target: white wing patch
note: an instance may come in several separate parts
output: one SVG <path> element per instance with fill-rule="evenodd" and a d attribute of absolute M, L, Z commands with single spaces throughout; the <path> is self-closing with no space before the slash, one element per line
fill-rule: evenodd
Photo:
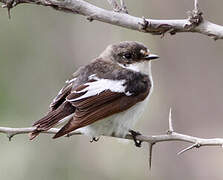
<path fill-rule="evenodd" d="M 88 77 L 89 80 L 97 80 L 95 81 L 86 83 L 87 87 L 82 90 L 78 91 L 74 91 L 70 93 L 81 93 L 86 92 L 85 94 L 77 98 L 68 100 L 66 100 L 72 102 L 76 101 L 93 96 L 98 95 L 102 92 L 109 90 L 113 92 L 124 93 L 127 95 L 125 96 L 129 96 L 132 94 L 129 92 L 125 92 L 126 86 L 124 86 L 125 80 L 116 80 L 104 79 L 100 79 L 94 74 Z"/>
<path fill-rule="evenodd" d="M 68 84 L 74 82 L 77 78 L 72 78 L 74 79 L 68 80 L 64 83 L 66 83 Z"/>

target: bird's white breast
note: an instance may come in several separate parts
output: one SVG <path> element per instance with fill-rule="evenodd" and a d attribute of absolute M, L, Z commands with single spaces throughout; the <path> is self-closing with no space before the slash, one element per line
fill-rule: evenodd
<path fill-rule="evenodd" d="M 129 129 L 132 129 L 136 123 L 139 118 L 140 120 L 140 118 L 146 107 L 146 105 L 149 99 L 149 94 L 146 99 L 143 101 L 138 103 L 127 110 L 123 112 L 118 113 L 101 120 L 98 121 L 92 124 L 87 126 L 80 129 L 81 131 L 82 132 L 88 136 L 93 137 L 98 137 L 102 135 L 109 136 L 113 134 L 123 137 L 128 133 Z"/>

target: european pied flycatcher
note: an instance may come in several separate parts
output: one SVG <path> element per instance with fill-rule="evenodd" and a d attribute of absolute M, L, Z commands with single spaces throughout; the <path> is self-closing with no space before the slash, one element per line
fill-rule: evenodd
<path fill-rule="evenodd" d="M 34 123 L 35 129 L 30 135 L 30 139 L 34 138 L 42 131 L 46 131 L 58 124 L 65 118 L 68 117 L 68 122 L 57 132 L 53 138 L 58 138 L 80 128 L 83 133 L 89 136 L 94 140 L 101 136 L 106 135 L 108 136 L 113 134 L 124 137 L 128 132 L 132 133 L 133 137 L 137 135 L 137 133 L 131 130 L 136 122 L 140 117 L 145 108 L 153 89 L 153 84 L 151 70 L 151 60 L 158 59 L 157 55 L 151 54 L 148 48 L 142 44 L 137 42 L 126 41 L 115 44 L 109 45 L 100 56 L 87 65 L 79 68 L 73 75 L 73 79 L 66 81 L 65 85 L 60 91 L 53 101 L 50 106 L 50 110 L 46 116 Z M 140 147 L 140 143 L 134 138 L 136 145 Z"/>

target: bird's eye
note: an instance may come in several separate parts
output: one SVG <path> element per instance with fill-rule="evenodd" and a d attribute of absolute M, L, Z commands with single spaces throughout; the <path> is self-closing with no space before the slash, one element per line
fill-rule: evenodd
<path fill-rule="evenodd" d="M 122 56 L 124 56 L 124 58 L 129 59 L 133 58 L 132 57 L 131 53 L 126 53 Z"/>

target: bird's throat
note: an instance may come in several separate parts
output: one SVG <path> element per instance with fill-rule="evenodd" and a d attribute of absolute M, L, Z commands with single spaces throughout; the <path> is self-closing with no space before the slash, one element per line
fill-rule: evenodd
<path fill-rule="evenodd" d="M 143 73 L 150 76 L 152 75 L 151 72 L 151 63 L 149 60 L 148 62 L 146 61 L 144 62 L 129 64 L 125 66 L 121 64 L 119 64 L 120 66 L 126 69 L 127 69 L 137 72 Z"/>

